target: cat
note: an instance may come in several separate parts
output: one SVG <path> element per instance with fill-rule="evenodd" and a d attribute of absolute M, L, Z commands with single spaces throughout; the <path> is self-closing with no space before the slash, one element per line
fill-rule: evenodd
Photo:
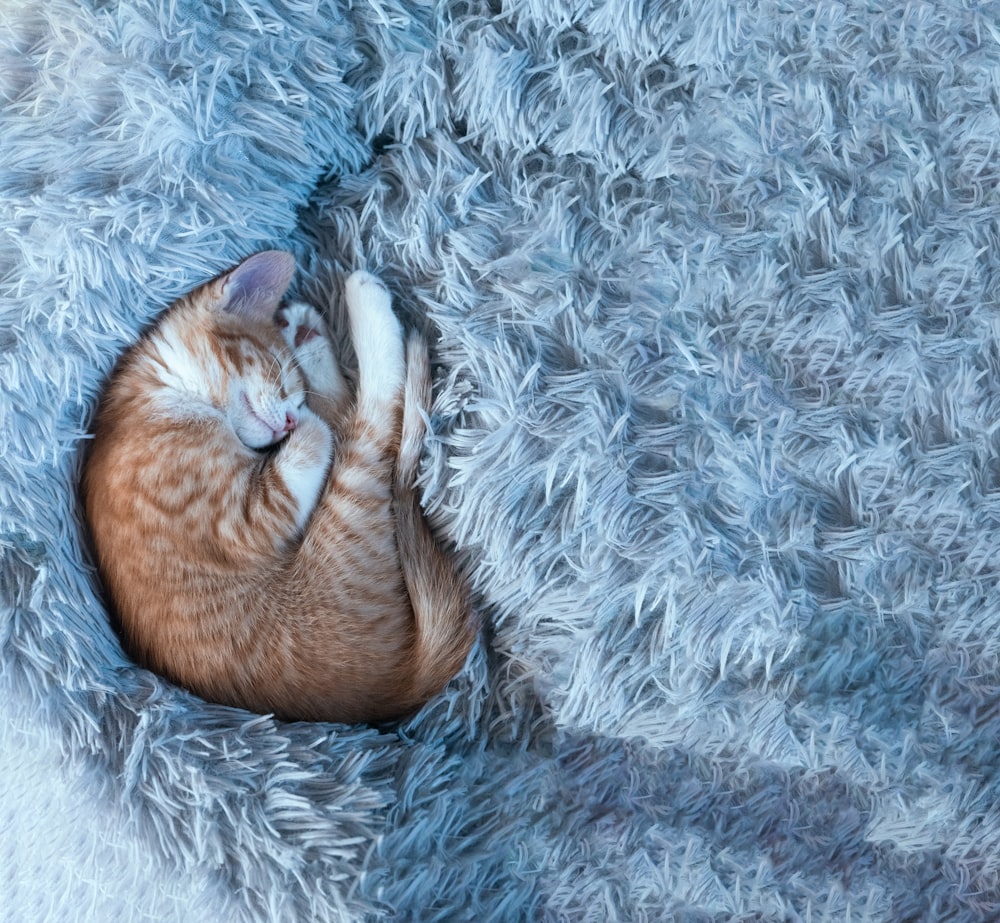
<path fill-rule="evenodd" d="M 366 271 L 353 272 L 345 282 L 345 299 L 358 370 L 355 394 L 338 367 L 324 321 L 312 305 L 282 300 L 295 272 L 294 258 L 284 251 L 263 251 L 176 301 L 120 360 L 100 401 L 82 481 L 83 503 L 99 574 L 128 651 L 139 663 L 208 700 L 286 719 L 376 723 L 405 717 L 442 689 L 462 667 L 474 638 L 469 592 L 452 561 L 437 545 L 422 515 L 415 480 L 425 431 L 422 410 L 430 399 L 430 373 L 426 343 L 414 333 L 405 340 L 385 285 Z"/>

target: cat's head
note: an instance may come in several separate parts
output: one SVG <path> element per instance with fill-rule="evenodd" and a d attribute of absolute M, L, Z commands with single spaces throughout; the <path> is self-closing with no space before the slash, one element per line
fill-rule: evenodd
<path fill-rule="evenodd" d="M 298 424 L 306 396 L 306 382 L 273 317 L 295 271 L 292 255 L 279 251 L 265 251 L 251 256 L 229 272 L 195 290 L 178 304 L 180 308 L 161 332 L 159 350 L 173 389 L 183 394 L 196 394 L 225 416 L 240 441 L 251 449 L 263 449 L 278 443 Z"/>

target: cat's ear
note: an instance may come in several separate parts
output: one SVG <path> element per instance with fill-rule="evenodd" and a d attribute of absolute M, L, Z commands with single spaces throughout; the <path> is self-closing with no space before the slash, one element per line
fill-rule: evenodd
<path fill-rule="evenodd" d="M 257 253 L 249 257 L 228 273 L 220 278 L 216 290 L 218 294 L 217 309 L 256 320 L 271 320 L 295 273 L 295 262 L 292 254 L 282 251 L 270 250 Z"/>

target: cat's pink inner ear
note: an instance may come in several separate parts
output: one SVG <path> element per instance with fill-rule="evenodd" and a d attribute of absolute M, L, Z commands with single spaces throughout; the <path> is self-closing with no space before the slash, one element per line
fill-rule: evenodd
<path fill-rule="evenodd" d="M 228 312 L 260 320 L 271 320 L 295 273 L 295 262 L 292 255 L 284 251 L 271 250 L 257 253 L 247 258 L 223 278 L 219 308 Z"/>

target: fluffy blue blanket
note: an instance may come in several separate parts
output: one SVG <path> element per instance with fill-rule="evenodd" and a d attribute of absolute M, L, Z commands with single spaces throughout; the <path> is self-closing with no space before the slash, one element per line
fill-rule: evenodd
<path fill-rule="evenodd" d="M 969 0 L 420 0 L 14 0 L 0 11 L 0 914 L 6 920 L 464 921 L 982 921 L 1000 919 L 1000 306 L 1000 3 Z M 437 393 L 423 474 L 428 511 L 469 572 L 485 630 L 464 672 L 414 719 L 385 729 L 293 724 L 209 705 L 131 665 L 107 622 L 81 533 L 75 482 L 101 384 L 121 351 L 178 294 L 263 247 L 290 247 L 299 258 L 298 294 L 328 306 L 337 325 L 342 272 L 364 265 L 386 279 L 407 321 L 431 334 Z"/>

